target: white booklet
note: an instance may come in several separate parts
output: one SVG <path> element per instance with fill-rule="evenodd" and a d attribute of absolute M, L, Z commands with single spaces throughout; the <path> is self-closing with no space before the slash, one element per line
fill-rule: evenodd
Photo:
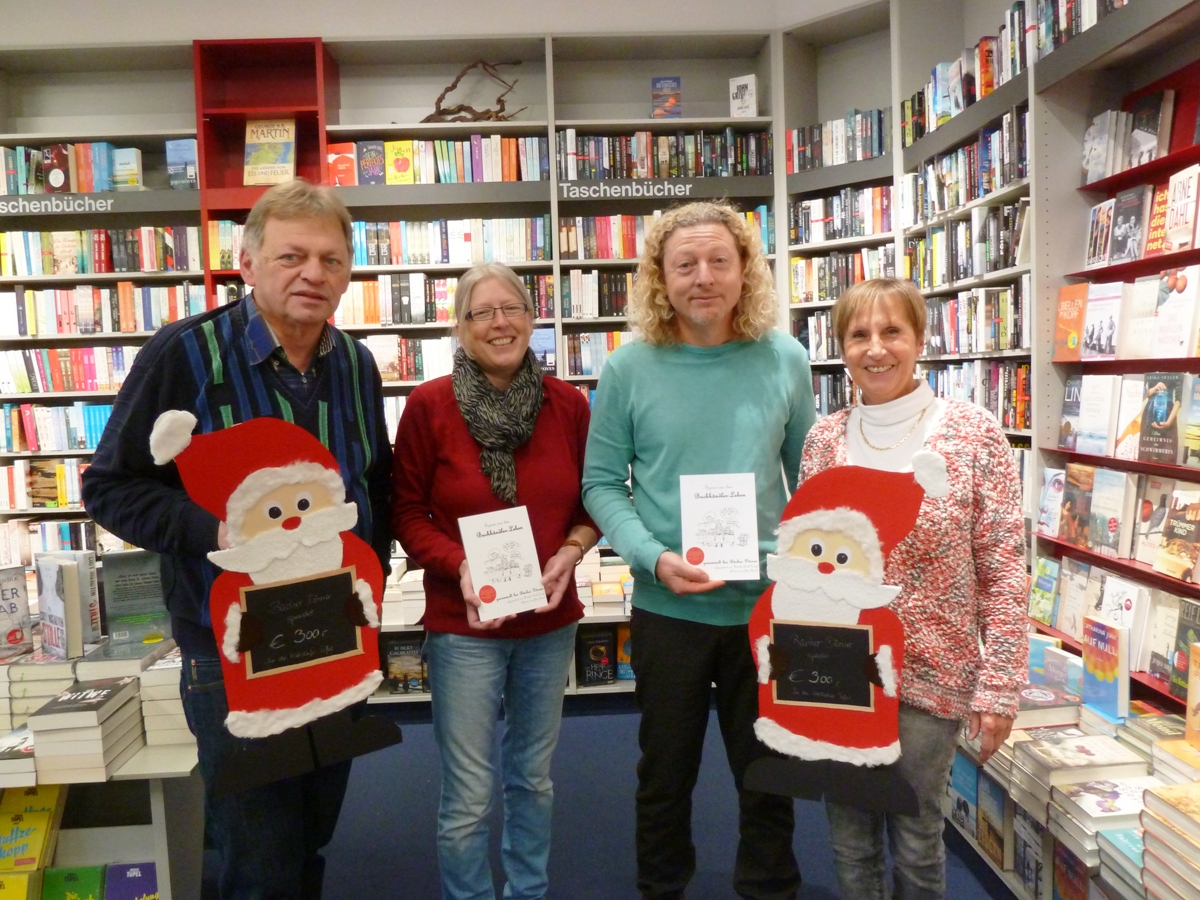
<path fill-rule="evenodd" d="M 761 577 L 757 528 L 755 477 L 753 473 L 680 476 L 682 543 L 684 558 L 691 564 L 701 568 L 713 579 L 731 580 L 756 580 Z"/>
<path fill-rule="evenodd" d="M 547 603 L 547 596 L 541 581 L 541 572 L 536 548 L 526 507 L 520 506 L 493 512 L 460 518 L 458 522 L 469 569 L 476 592 L 482 602 L 479 612 L 480 621 L 485 621 L 541 607 Z"/>

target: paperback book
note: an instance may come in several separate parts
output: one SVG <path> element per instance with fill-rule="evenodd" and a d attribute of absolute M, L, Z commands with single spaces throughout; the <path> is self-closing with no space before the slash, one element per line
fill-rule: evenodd
<path fill-rule="evenodd" d="M 0 568 L 0 658 L 10 658 L 31 650 L 33 646 L 28 588 L 25 567 L 18 565 Z"/>
<path fill-rule="evenodd" d="M 1139 824 L 1141 811 L 1144 807 L 1143 796 L 1147 789 L 1162 786 L 1162 781 L 1152 776 L 1142 776 L 1120 780 L 1092 780 L 1063 785 L 1052 789 L 1052 799 L 1090 832 L 1105 830 L 1134 827 Z"/>
<path fill-rule="evenodd" d="M 1114 359 L 1117 355 L 1118 334 L 1122 331 L 1122 310 L 1123 284 L 1115 282 L 1089 284 L 1085 311 L 1085 319 L 1080 358 L 1084 360 L 1093 359 Z"/>
<path fill-rule="evenodd" d="M 1169 89 L 1145 95 L 1134 102 L 1131 109 L 1131 127 L 1127 147 L 1128 167 L 1139 166 L 1165 155 L 1169 149 L 1174 107 L 1175 91 Z"/>
<path fill-rule="evenodd" d="M 1110 198 L 1091 208 L 1089 215 L 1089 225 L 1084 268 L 1089 269 L 1107 266 L 1109 262 L 1110 243 L 1112 220 L 1115 198 Z"/>
<path fill-rule="evenodd" d="M 110 645 L 151 643 L 161 641 L 171 635 L 170 617 L 165 608 L 160 573 L 160 560 L 158 554 L 143 549 L 105 553 L 102 575 L 104 594 L 104 604 Z"/>
<path fill-rule="evenodd" d="M 677 76 L 659 76 L 651 78 L 651 117 L 656 119 L 677 118 L 682 117 L 681 91 L 681 78 Z"/>
<path fill-rule="evenodd" d="M 1171 465 L 1178 464 L 1182 445 L 1182 430 L 1183 418 L 1180 413 L 1185 398 L 1190 399 L 1190 378 L 1182 372 L 1155 372 L 1145 374 L 1144 389 L 1145 393 L 1142 411 L 1138 455 L 1139 461 Z"/>
<path fill-rule="evenodd" d="M 1082 374 L 1075 373 L 1067 376 L 1064 388 L 1063 402 L 1058 439 L 1058 448 L 1065 450 L 1075 450 L 1078 436 L 1080 408 L 1080 393 L 1082 382 Z"/>
<path fill-rule="evenodd" d="M 1085 282 L 1064 286 L 1059 289 L 1056 322 L 1054 353 L 1054 362 L 1071 362 L 1080 360 L 1081 342 L 1089 286 Z"/>
<path fill-rule="evenodd" d="M 1104 468 L 1096 468 L 1094 472 L 1090 524 L 1088 531 L 1088 548 L 1103 556 L 1124 559 L 1130 558 L 1135 522 L 1135 514 L 1137 498 L 1137 476 L 1133 474 Z"/>
<path fill-rule="evenodd" d="M 1059 562 L 1051 558 L 1038 557 L 1033 578 L 1031 582 L 1028 615 L 1046 625 L 1053 625 L 1056 610 L 1057 590 L 1059 575 Z"/>
<path fill-rule="evenodd" d="M 294 119 L 248 119 L 246 123 L 245 149 L 243 179 L 243 185 L 273 185 L 291 181 L 295 176 L 295 146 L 296 132 Z"/>
<path fill-rule="evenodd" d="M 1155 570 L 1171 577 L 1190 582 L 1195 580 L 1193 570 L 1200 555 L 1200 485 L 1177 481 L 1163 527 L 1161 543 L 1153 565 Z"/>
<path fill-rule="evenodd" d="M 1116 436 L 1116 422 L 1119 408 L 1121 375 L 1084 374 L 1081 384 L 1079 433 L 1076 445 L 1077 452 L 1101 456 L 1112 456 L 1115 450 Z"/>
<path fill-rule="evenodd" d="M 1059 536 L 1064 491 L 1066 486 L 1066 474 L 1064 469 L 1045 467 L 1043 471 L 1043 480 L 1037 522 L 1037 532 L 1053 537 Z"/>
<path fill-rule="evenodd" d="M 1181 464 L 1188 467 L 1200 468 L 1200 378 L 1193 377 L 1191 381 L 1190 390 L 1186 396 L 1185 401 L 1186 412 L 1183 430 L 1183 444 Z"/>
<path fill-rule="evenodd" d="M 1114 199 L 1113 217 L 1114 221 L 1110 244 L 1109 262 L 1113 265 L 1137 260 L 1142 256 L 1146 225 L 1154 188 L 1150 185 L 1142 185 L 1119 192 Z"/>
<path fill-rule="evenodd" d="M 1088 616 L 1084 619 L 1083 654 L 1083 702 L 1112 718 L 1121 719 L 1129 715 L 1129 629 Z"/>
<path fill-rule="evenodd" d="M 135 677 L 77 682 L 41 707 L 38 711 L 29 717 L 28 724 L 33 733 L 69 728 L 97 726 L 118 710 L 123 703 L 138 692 L 139 680 Z"/>
<path fill-rule="evenodd" d="M 1198 182 L 1200 182 L 1200 164 L 1194 164 L 1171 175 L 1169 180 L 1164 251 L 1170 253 L 1192 249 L 1195 245 L 1197 198 Z"/>
<path fill-rule="evenodd" d="M 1140 436 L 1143 425 L 1143 409 L 1145 402 L 1144 374 L 1131 374 L 1122 376 L 1117 421 L 1117 435 L 1114 448 L 1114 456 L 1119 459 L 1138 460 L 1140 444 Z"/>
<path fill-rule="evenodd" d="M 1170 694 L 1187 703 L 1190 678 L 1190 646 L 1200 640 L 1200 603 L 1190 598 L 1181 598 L 1170 669 Z"/>
<path fill-rule="evenodd" d="M 1066 469 L 1066 479 L 1061 510 L 1060 526 L 1058 535 L 1059 539 L 1084 549 L 1088 549 L 1091 514 L 1091 502 L 1095 471 L 1094 467 L 1078 463 L 1069 463 Z"/>
<path fill-rule="evenodd" d="M 1083 619 L 1086 609 L 1088 585 L 1091 567 L 1088 563 L 1069 557 L 1064 556 L 1060 563 L 1060 579 L 1058 612 L 1054 627 L 1078 641 L 1082 635 Z"/>
<path fill-rule="evenodd" d="M 1152 565 L 1160 547 L 1163 529 L 1175 486 L 1175 480 L 1152 475 L 1141 476 L 1139 495 L 1134 559 L 1148 565 Z"/>
<path fill-rule="evenodd" d="M 1150 356 L 1168 359 L 1196 356 L 1197 336 L 1197 292 L 1200 287 L 1200 266 L 1168 269 L 1160 273 L 1156 315 L 1153 330 Z"/>

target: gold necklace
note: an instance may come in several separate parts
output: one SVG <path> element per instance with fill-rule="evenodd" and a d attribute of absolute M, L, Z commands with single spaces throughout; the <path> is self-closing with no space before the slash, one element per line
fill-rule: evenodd
<path fill-rule="evenodd" d="M 915 432 L 921 423 L 929 405 L 923 408 L 913 424 L 901 439 L 891 446 L 885 447 L 880 447 L 872 443 L 867 436 L 863 424 L 863 419 L 860 410 L 859 427 L 860 435 L 868 447 L 878 452 L 887 452 L 896 449 L 908 440 Z"/>

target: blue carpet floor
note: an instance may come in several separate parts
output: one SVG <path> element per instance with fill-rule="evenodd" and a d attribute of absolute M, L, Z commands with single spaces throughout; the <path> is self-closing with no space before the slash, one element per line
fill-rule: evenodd
<path fill-rule="evenodd" d="M 635 900 L 633 822 L 638 718 L 630 695 L 613 698 L 569 698 L 553 772 L 556 793 L 549 897 L 565 900 Z M 380 897 L 422 899 L 439 897 L 435 836 L 439 767 L 426 705 L 410 704 L 401 709 L 404 743 L 356 761 L 336 836 L 327 850 L 325 899 Z M 687 893 L 689 900 L 735 897 L 730 886 L 736 835 L 736 802 L 714 714 L 710 722 L 704 761 L 694 800 L 693 832 L 697 851 L 697 873 Z M 838 895 L 823 810 L 818 804 L 798 800 L 795 845 L 804 878 L 803 900 L 834 900 Z M 951 829 L 947 896 L 956 900 L 1014 897 Z M 492 819 L 493 871 L 499 872 L 499 802 Z"/>

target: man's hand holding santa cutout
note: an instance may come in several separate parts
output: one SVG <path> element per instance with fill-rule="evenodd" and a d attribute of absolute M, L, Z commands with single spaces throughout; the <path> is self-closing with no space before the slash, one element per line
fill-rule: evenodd
<path fill-rule="evenodd" d="M 209 554 L 209 559 L 225 571 L 215 580 L 210 595 L 210 613 L 222 660 L 229 711 L 226 727 L 238 737 L 263 737 L 305 724 L 366 699 L 382 681 L 375 630 L 378 626 L 384 573 L 372 547 L 350 531 L 359 519 L 356 505 L 345 502 L 345 489 L 335 458 L 313 435 L 289 422 L 264 417 L 212 433 L 192 436 L 197 419 L 190 413 L 173 409 L 159 416 L 151 436 L 151 450 L 157 465 L 175 461 L 189 497 L 221 520 L 220 549 Z M 261 620 L 241 608 L 241 588 L 314 577 L 351 566 L 356 574 L 353 591 L 342 600 L 342 612 L 359 633 L 360 652 L 307 666 L 250 677 L 244 654 L 261 646 L 266 637 Z"/>

